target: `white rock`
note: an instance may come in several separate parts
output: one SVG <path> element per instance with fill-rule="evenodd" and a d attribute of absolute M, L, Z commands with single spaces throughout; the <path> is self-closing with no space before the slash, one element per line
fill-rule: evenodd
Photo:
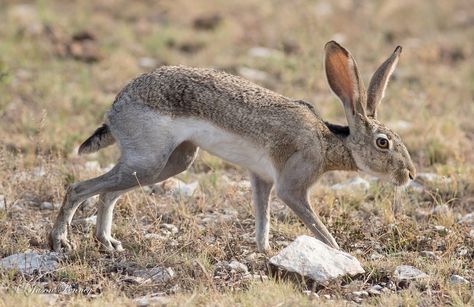
<path fill-rule="evenodd" d="M 176 197 L 192 197 L 199 185 L 200 184 L 196 181 L 187 184 L 180 180 L 176 178 L 171 178 L 169 179 L 154 185 L 152 189 L 152 193 L 167 194 L 171 194 Z"/>
<path fill-rule="evenodd" d="M 48 202 L 43 202 L 42 204 L 41 202 L 40 209 L 41 210 L 50 210 L 54 209 L 54 207 L 52 203 Z"/>
<path fill-rule="evenodd" d="M 247 79 L 249 79 L 253 81 L 264 81 L 268 79 L 268 75 L 266 72 L 250 68 L 246 67 L 242 67 L 238 68 L 238 74 Z"/>
<path fill-rule="evenodd" d="M 432 182 L 441 179 L 439 178 L 441 177 L 434 173 L 419 173 L 416 175 L 416 179 L 424 181 Z"/>
<path fill-rule="evenodd" d="M 0 195 L 0 211 L 5 210 L 6 208 L 6 204 L 5 197 L 4 195 Z"/>
<path fill-rule="evenodd" d="M 433 173 L 423 172 L 421 173 L 417 173 L 415 180 L 416 181 L 422 183 L 420 184 L 429 183 L 437 183 L 442 182 L 447 183 L 451 182 L 451 178 L 445 177 L 446 176 L 441 176 L 437 174 Z"/>
<path fill-rule="evenodd" d="M 380 295 L 383 293 L 381 292 L 384 288 L 380 285 L 375 285 L 371 287 L 368 291 L 369 294 L 374 295 Z"/>
<path fill-rule="evenodd" d="M 466 215 L 459 220 L 459 223 L 471 225 L 474 225 L 474 212 L 470 213 Z"/>
<path fill-rule="evenodd" d="M 93 171 L 101 171 L 101 169 L 100 165 L 98 161 L 87 161 L 84 166 L 86 170 Z"/>
<path fill-rule="evenodd" d="M 248 273 L 248 269 L 247 266 L 242 263 L 235 260 L 232 260 L 231 262 L 227 264 L 227 266 L 229 269 L 234 271 L 238 273 Z"/>
<path fill-rule="evenodd" d="M 466 256 L 469 252 L 468 248 L 467 248 L 463 246 L 462 246 L 458 248 L 456 252 L 458 256 L 462 257 Z"/>
<path fill-rule="evenodd" d="M 154 240 L 162 240 L 167 239 L 167 237 L 160 234 L 154 233 L 146 233 L 144 236 L 145 239 Z"/>
<path fill-rule="evenodd" d="M 434 231 L 442 235 L 443 235 L 447 234 L 447 230 L 445 226 L 439 225 L 437 225 L 433 227 Z"/>
<path fill-rule="evenodd" d="M 149 282 L 154 282 L 161 283 L 166 282 L 172 279 L 175 275 L 174 271 L 170 268 L 155 267 L 150 269 L 137 269 L 132 272 L 132 278 L 136 283 L 141 284 Z"/>
<path fill-rule="evenodd" d="M 425 273 L 412 266 L 406 265 L 401 265 L 397 267 L 396 268 L 394 272 L 394 276 L 397 280 L 401 281 L 406 280 L 412 280 L 429 277 L 426 273 Z"/>
<path fill-rule="evenodd" d="M 42 254 L 34 253 L 28 252 L 30 253 L 25 253 L 15 254 L 11 255 L 0 260 L 0 268 L 7 270 L 16 270 L 25 274 L 32 274 L 36 271 L 41 272 L 49 272 L 55 270 L 58 266 L 58 253 L 50 253 Z"/>
<path fill-rule="evenodd" d="M 171 224 L 162 223 L 161 225 L 160 223 L 160 228 L 161 228 L 165 230 L 166 230 L 172 234 L 174 234 L 178 233 L 178 229 L 175 225 Z"/>
<path fill-rule="evenodd" d="M 199 218 L 199 224 L 203 225 L 210 224 L 215 224 L 228 222 L 236 219 L 236 214 L 230 213 L 221 213 L 215 212 L 217 213 L 201 213 L 196 216 Z M 254 238 L 252 237 L 250 241 L 250 242 L 254 242 Z"/>
<path fill-rule="evenodd" d="M 138 65 L 143 68 L 155 68 L 158 64 L 158 63 L 155 59 L 148 57 L 143 57 L 138 60 Z"/>
<path fill-rule="evenodd" d="M 473 238 L 474 238 L 474 229 L 472 229 L 469 234 L 470 237 Z"/>
<path fill-rule="evenodd" d="M 91 226 L 97 225 L 96 224 L 97 220 L 97 216 L 95 215 L 94 215 L 86 218 L 75 220 L 71 223 L 74 225 Z"/>
<path fill-rule="evenodd" d="M 439 205 L 434 208 L 433 209 L 431 212 L 433 215 L 443 216 L 449 214 L 451 211 L 451 209 L 445 204 L 442 205 Z"/>
<path fill-rule="evenodd" d="M 402 131 L 410 129 L 412 126 L 412 124 L 406 121 L 402 120 L 400 120 L 393 122 L 389 123 L 389 125 L 388 126 L 397 131 Z"/>
<path fill-rule="evenodd" d="M 339 191 L 366 191 L 370 188 L 370 183 L 366 180 L 360 177 L 355 177 L 344 182 L 336 184 L 331 186 L 331 189 Z"/>
<path fill-rule="evenodd" d="M 44 168 L 40 167 L 36 167 L 34 168 L 33 168 L 31 173 L 33 177 L 37 178 L 42 177 L 46 175 L 46 170 L 45 172 Z"/>
<path fill-rule="evenodd" d="M 246 260 L 250 261 L 254 261 L 256 260 L 258 256 L 257 257 L 257 253 L 253 252 L 246 256 Z"/>
<path fill-rule="evenodd" d="M 194 193 L 195 191 L 198 187 L 198 183 L 197 181 L 187 184 L 186 184 L 181 181 L 178 185 L 174 191 L 174 195 L 177 196 L 191 197 Z"/>
<path fill-rule="evenodd" d="M 408 189 L 412 190 L 413 191 L 418 193 L 422 193 L 425 189 L 423 185 L 415 181 L 410 181 L 410 183 L 408 185 Z"/>
<path fill-rule="evenodd" d="M 190 197 L 194 194 L 197 189 L 199 185 L 197 181 L 187 184 L 180 180 L 176 178 L 171 178 L 160 183 L 159 183 L 152 186 L 152 192 L 158 194 L 171 194 L 176 197 Z"/>
<path fill-rule="evenodd" d="M 330 247 L 318 240 L 309 236 L 304 235 L 299 237 L 287 247 L 278 254 L 270 259 L 270 263 L 283 269 L 290 272 L 294 272 L 310 278 L 319 283 L 325 283 L 336 278 L 346 275 L 355 275 L 365 272 L 360 263 L 356 258 L 344 252 Z"/>
<path fill-rule="evenodd" d="M 82 222 L 87 225 L 96 225 L 97 221 L 97 216 L 95 215 L 91 216 L 90 216 L 86 218 L 82 219 Z"/>
<path fill-rule="evenodd" d="M 461 276 L 455 274 L 450 277 L 449 282 L 454 285 L 468 285 L 470 284 L 468 280 Z"/>
<path fill-rule="evenodd" d="M 176 178 L 170 178 L 162 182 L 152 185 L 152 193 L 159 194 L 173 194 L 177 186 L 181 184 L 186 184 L 180 180 Z"/>
<path fill-rule="evenodd" d="M 280 57 L 283 55 L 280 51 L 263 47 L 254 47 L 249 49 L 248 53 L 250 56 L 263 58 L 276 57 Z"/>
<path fill-rule="evenodd" d="M 251 182 L 247 180 L 242 180 L 236 183 L 235 184 L 235 185 L 238 189 L 247 191 L 251 189 Z"/>
<path fill-rule="evenodd" d="M 352 292 L 352 294 L 358 297 L 368 297 L 369 295 L 370 294 L 366 291 L 362 290 L 363 291 L 356 291 Z"/>

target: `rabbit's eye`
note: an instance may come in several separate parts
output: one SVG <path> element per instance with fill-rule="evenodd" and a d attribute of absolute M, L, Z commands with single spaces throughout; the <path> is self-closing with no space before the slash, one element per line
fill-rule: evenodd
<path fill-rule="evenodd" d="M 379 148 L 384 149 L 388 149 L 389 147 L 389 140 L 386 138 L 382 137 L 378 137 L 376 140 L 376 144 Z"/>

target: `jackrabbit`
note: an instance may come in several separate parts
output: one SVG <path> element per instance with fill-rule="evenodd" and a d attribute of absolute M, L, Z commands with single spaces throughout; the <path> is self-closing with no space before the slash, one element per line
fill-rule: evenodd
<path fill-rule="evenodd" d="M 120 160 L 109 172 L 96 178 L 73 184 L 69 187 L 49 238 L 52 249 L 57 250 L 74 248 L 67 238 L 68 227 L 78 206 L 89 197 L 99 194 L 96 237 L 106 250 L 123 250 L 121 242 L 111 236 L 113 208 L 118 198 L 124 193 L 140 185 L 149 185 L 166 179 L 187 169 L 195 158 L 199 147 L 219 157 L 248 169 L 250 173 L 256 219 L 256 243 L 259 251 L 269 250 L 269 194 L 274 185 L 277 196 L 293 210 L 318 239 L 330 246 L 338 248 L 337 243 L 311 208 L 308 198 L 308 189 L 324 172 L 332 170 L 360 170 L 388 180 L 397 185 L 403 185 L 415 177 L 415 169 L 408 152 L 398 135 L 377 120 L 377 107 L 383 97 L 387 83 L 399 59 L 402 47 L 397 47 L 393 53 L 377 70 L 371 79 L 367 93 L 360 78 L 356 63 L 349 52 L 333 40 L 325 45 L 325 70 L 330 87 L 344 105 L 348 127 L 339 126 L 324 121 L 309 103 L 285 97 L 241 78 L 217 70 L 182 67 L 163 67 L 132 80 L 117 96 L 102 126 L 79 147 L 79 154 L 91 153 L 117 142 L 121 152 Z"/>

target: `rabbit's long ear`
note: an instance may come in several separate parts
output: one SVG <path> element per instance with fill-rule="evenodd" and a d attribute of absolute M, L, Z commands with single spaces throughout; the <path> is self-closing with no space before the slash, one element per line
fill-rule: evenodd
<path fill-rule="evenodd" d="M 363 104 L 365 97 L 365 89 L 362 80 L 360 79 L 356 63 L 349 51 L 344 48 L 334 41 L 330 41 L 325 46 L 325 69 L 329 85 L 334 93 L 336 94 L 343 104 L 350 129 L 355 127 L 356 113 L 358 113 L 365 116 L 365 110 Z"/>
<path fill-rule="evenodd" d="M 399 57 L 402 50 L 401 46 L 397 46 L 395 50 L 392 54 L 376 71 L 372 77 L 368 89 L 367 106 L 366 110 L 368 116 L 376 118 L 377 114 L 377 108 L 381 100 L 383 99 L 386 87 L 391 76 L 398 62 Z"/>

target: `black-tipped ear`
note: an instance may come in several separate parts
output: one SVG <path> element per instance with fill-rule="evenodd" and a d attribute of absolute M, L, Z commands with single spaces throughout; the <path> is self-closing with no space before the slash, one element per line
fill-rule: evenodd
<path fill-rule="evenodd" d="M 363 83 L 360 79 L 357 65 L 350 52 L 333 40 L 325 44 L 325 69 L 328 82 L 333 92 L 336 94 L 343 104 L 348 122 L 351 127 L 354 123 L 356 112 L 365 116 L 365 111 L 363 106 L 363 102 L 365 98 L 365 91 Z"/>
<path fill-rule="evenodd" d="M 377 114 L 377 108 L 384 96 L 386 87 L 391 76 L 397 64 L 402 50 L 402 46 L 397 46 L 392 54 L 376 71 L 372 77 L 368 88 L 367 99 L 367 115 L 376 118 Z"/>

